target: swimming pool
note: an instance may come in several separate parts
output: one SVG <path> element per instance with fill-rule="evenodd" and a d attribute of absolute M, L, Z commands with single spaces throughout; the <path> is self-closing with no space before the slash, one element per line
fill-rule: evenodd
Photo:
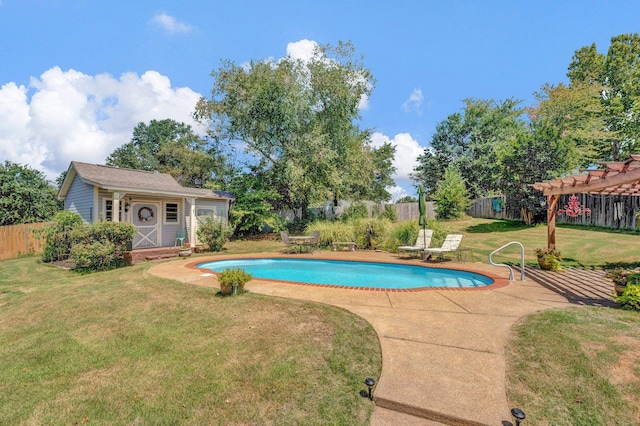
<path fill-rule="evenodd" d="M 436 268 L 414 265 L 373 262 L 366 262 L 331 260 L 276 258 L 253 258 L 215 261 L 197 264 L 197 267 L 219 273 L 228 268 L 241 268 L 256 278 L 261 278 L 317 284 L 364 288 L 395 289 L 410 289 L 427 287 L 464 288 L 474 288 L 487 286 L 494 283 L 493 279 L 477 273 L 450 269 Z"/>

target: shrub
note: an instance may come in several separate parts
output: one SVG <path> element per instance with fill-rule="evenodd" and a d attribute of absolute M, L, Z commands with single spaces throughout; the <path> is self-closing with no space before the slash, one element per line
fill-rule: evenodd
<path fill-rule="evenodd" d="M 344 221 L 348 221 L 360 219 L 364 219 L 368 218 L 368 210 L 366 204 L 363 202 L 355 202 L 345 209 L 343 213 L 339 218 Z"/>
<path fill-rule="evenodd" d="M 207 245 L 210 251 L 221 251 L 225 243 L 228 242 L 229 238 L 233 233 L 232 229 L 222 221 L 213 217 L 208 217 L 200 224 L 197 230 L 197 234 L 200 240 L 204 241 Z"/>
<path fill-rule="evenodd" d="M 101 221 L 93 224 L 87 227 L 78 227 L 71 231 L 71 238 L 74 242 L 73 247 L 71 249 L 70 258 L 74 261 L 76 269 L 97 271 L 114 268 L 124 264 L 124 255 L 132 241 L 136 233 L 136 229 L 132 224 L 124 222 L 119 222 Z"/>
<path fill-rule="evenodd" d="M 355 241 L 358 247 L 365 249 L 380 249 L 384 248 L 388 233 L 391 227 L 391 223 L 388 219 L 374 218 L 369 219 L 362 219 L 352 220 L 354 231 Z"/>
<path fill-rule="evenodd" d="M 385 204 L 384 206 L 384 210 L 378 215 L 382 218 L 383 218 L 387 219 L 392 222 L 396 222 L 397 220 L 397 214 L 395 209 L 393 205 Z"/>
<path fill-rule="evenodd" d="M 245 284 L 252 279 L 252 275 L 248 273 L 240 268 L 227 268 L 218 274 L 218 282 L 221 289 L 221 293 L 226 294 L 231 294 L 233 291 L 233 285 L 237 286 L 237 292 L 243 292 Z"/>
<path fill-rule="evenodd" d="M 71 236 L 73 230 L 82 227 L 82 219 L 79 214 L 67 211 L 62 211 L 55 214 L 53 218 L 53 224 L 47 226 L 36 232 L 44 234 L 45 241 L 43 249 L 42 260 L 45 262 L 64 260 L 69 258 L 74 241 Z"/>
<path fill-rule="evenodd" d="M 75 244 L 71 249 L 70 258 L 75 262 L 75 269 L 98 271 L 108 269 L 117 265 L 118 257 L 115 253 L 115 245 L 108 241 L 102 242 L 96 241 L 91 243 L 83 243 Z"/>
<path fill-rule="evenodd" d="M 640 272 L 632 270 L 626 269 L 614 269 L 606 273 L 606 277 L 610 279 L 616 284 L 624 286 L 635 284 L 640 284 Z"/>
<path fill-rule="evenodd" d="M 640 311 L 640 284 L 629 284 L 621 295 L 615 297 L 615 300 L 621 304 L 623 309 L 630 310 Z"/>
<path fill-rule="evenodd" d="M 438 219 L 454 219 L 463 217 L 470 206 L 471 202 L 469 197 L 469 193 L 466 187 L 465 182 L 460 172 L 454 167 L 450 166 L 445 171 L 443 179 L 438 181 L 436 191 L 434 195 L 434 199 L 436 206 L 436 215 Z"/>
<path fill-rule="evenodd" d="M 305 233 L 310 234 L 315 231 L 319 231 L 320 234 L 319 239 L 319 246 L 323 247 L 327 247 L 331 246 L 333 242 L 340 241 L 354 241 L 355 238 L 353 224 L 340 221 L 316 221 L 307 226 Z"/>

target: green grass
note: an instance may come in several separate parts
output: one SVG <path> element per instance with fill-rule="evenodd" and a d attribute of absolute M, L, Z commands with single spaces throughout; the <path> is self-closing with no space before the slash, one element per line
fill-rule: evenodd
<path fill-rule="evenodd" d="M 561 225 L 556 228 L 556 247 L 562 254 L 562 266 L 569 267 L 595 268 L 632 267 L 640 266 L 640 234 L 636 232 L 625 232 L 596 228 Z M 547 248 L 547 225 L 525 226 L 518 222 L 487 219 L 466 218 L 462 220 L 445 222 L 453 232 L 461 232 L 465 235 L 461 247 L 471 248 L 477 260 L 485 262 L 489 253 L 508 242 L 517 241 L 525 246 L 525 260 L 528 265 L 536 265 L 535 248 Z M 514 264 L 519 262 L 520 251 L 518 247 L 513 245 L 493 257 L 494 261 Z"/>
<path fill-rule="evenodd" d="M 216 290 L 187 285 L 149 275 L 143 265 L 95 274 L 82 275 L 39 264 L 34 257 L 0 262 L 0 424 L 367 424 L 374 405 L 360 395 L 365 377 L 379 377 L 381 369 L 381 352 L 375 331 L 364 320 L 336 307 L 268 297 L 249 293 L 238 297 L 217 298 Z"/>
<path fill-rule="evenodd" d="M 615 425 L 640 425 L 640 313 L 603 308 L 574 308 L 546 311 L 524 318 L 513 330 L 513 336 L 506 349 L 507 363 L 508 399 L 511 407 L 520 407 L 526 412 L 526 425 L 566 425 L 570 426 Z"/>

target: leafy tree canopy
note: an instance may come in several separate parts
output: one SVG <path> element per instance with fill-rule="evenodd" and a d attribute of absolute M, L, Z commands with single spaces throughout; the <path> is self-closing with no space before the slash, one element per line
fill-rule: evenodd
<path fill-rule="evenodd" d="M 436 190 L 434 195 L 434 199 L 436 206 L 436 215 L 438 219 L 454 219 L 463 217 L 470 206 L 470 202 L 469 193 L 464 179 L 459 171 L 453 164 L 446 168 L 443 178 L 438 181 Z"/>
<path fill-rule="evenodd" d="M 640 149 L 640 141 L 638 137 L 640 129 L 640 36 L 636 34 L 624 34 L 612 37 L 610 46 L 606 55 L 598 53 L 595 44 L 581 48 L 575 52 L 567 74 L 572 85 L 584 85 L 602 87 L 600 99 L 603 108 L 602 117 L 604 124 L 601 130 L 605 133 L 606 150 L 598 147 L 599 154 L 602 160 L 623 160 Z"/>
<path fill-rule="evenodd" d="M 118 148 L 106 159 L 108 165 L 139 170 L 156 171 L 170 174 L 181 184 L 188 187 L 208 187 L 220 184 L 227 178 L 229 167 L 225 158 L 216 147 L 196 135 L 189 125 L 177 122 L 171 119 L 151 120 L 149 124 L 139 123 L 134 130 L 132 140 Z"/>
<path fill-rule="evenodd" d="M 389 145 L 374 150 L 370 145 L 370 132 L 359 128 L 355 123 L 359 116 L 359 103 L 370 94 L 375 82 L 370 73 L 354 55 L 354 47 L 349 43 L 339 43 L 337 47 L 317 46 L 311 57 L 305 60 L 286 57 L 278 61 L 252 61 L 245 65 L 237 65 L 228 60 L 212 73 L 214 84 L 210 99 L 201 98 L 196 108 L 196 118 L 209 124 L 210 135 L 214 140 L 231 145 L 241 143 L 252 162 L 254 169 L 270 182 L 281 197 L 281 203 L 288 208 L 302 208 L 304 218 L 311 203 L 341 198 L 384 200 L 391 198 L 383 187 L 391 181 L 393 150 Z"/>
<path fill-rule="evenodd" d="M 25 223 L 41 222 L 49 220 L 55 213 L 61 209 L 61 203 L 57 198 L 57 190 L 48 183 L 43 173 L 26 166 L 5 161 L 4 165 L 0 165 L 0 225 L 11 225 Z"/>
<path fill-rule="evenodd" d="M 496 192 L 500 171 L 495 149 L 514 137 L 521 130 L 523 123 L 519 118 L 523 111 L 519 107 L 520 102 L 512 99 L 499 102 L 491 100 L 467 99 L 462 112 L 452 114 L 443 121 L 437 124 L 435 133 L 431 140 L 430 145 L 418 158 L 418 164 L 414 170 L 412 177 L 415 181 L 424 185 L 426 193 L 432 197 L 437 186 L 437 182 L 443 178 L 446 168 L 450 165 L 454 165 L 466 180 L 469 186 L 470 197 L 475 198 L 491 195 Z"/>

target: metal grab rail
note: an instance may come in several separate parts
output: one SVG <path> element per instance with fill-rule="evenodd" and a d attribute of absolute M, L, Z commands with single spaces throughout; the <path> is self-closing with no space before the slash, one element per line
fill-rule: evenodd
<path fill-rule="evenodd" d="M 524 247 L 521 243 L 516 241 L 513 241 L 506 244 L 495 250 L 489 254 L 488 259 L 489 263 L 494 266 L 502 266 L 507 267 L 510 271 L 510 275 L 509 280 L 513 281 L 514 279 L 513 269 L 509 265 L 503 264 L 497 264 L 492 261 L 492 255 L 509 246 L 515 244 L 520 246 L 521 256 L 521 274 L 520 281 L 525 281 L 525 274 L 524 251 Z"/>

